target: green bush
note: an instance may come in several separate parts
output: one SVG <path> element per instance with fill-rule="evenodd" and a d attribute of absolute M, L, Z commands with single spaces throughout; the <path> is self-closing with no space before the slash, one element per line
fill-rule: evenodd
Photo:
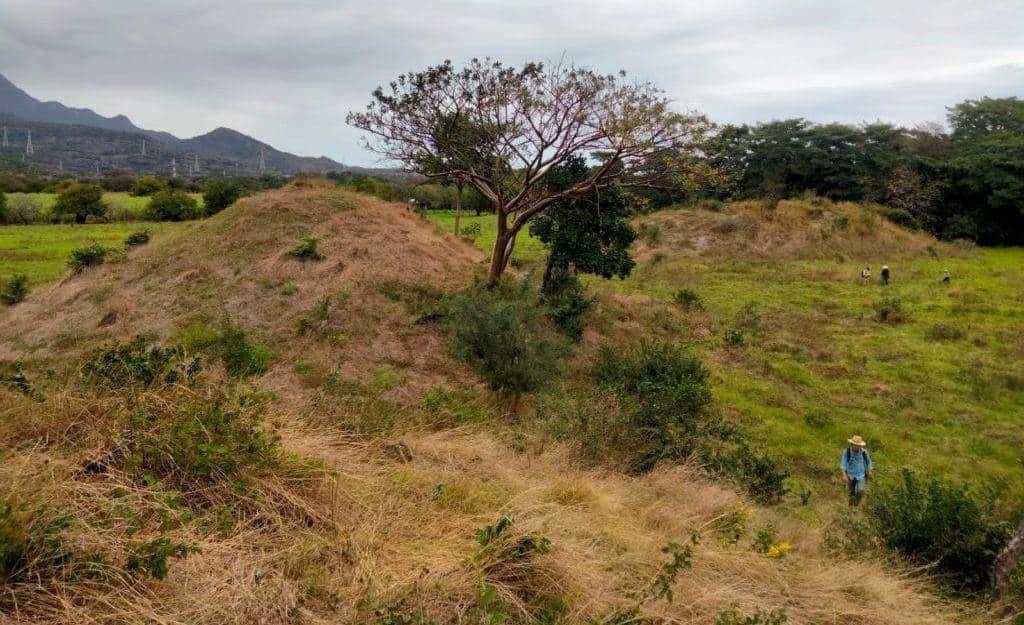
<path fill-rule="evenodd" d="M 203 216 L 197 200 L 181 190 L 163 190 L 152 195 L 146 211 L 147 219 L 158 221 L 181 221 L 195 219 Z"/>
<path fill-rule="evenodd" d="M 207 353 L 221 360 L 229 373 L 236 376 L 255 375 L 263 375 L 270 367 L 270 351 L 267 346 L 252 342 L 243 328 L 229 323 L 224 323 L 218 328 L 213 328 L 204 324 L 193 324 L 184 328 L 179 332 L 178 341 L 188 353 Z"/>
<path fill-rule="evenodd" d="M 301 238 L 299 243 L 294 248 L 287 252 L 287 255 L 306 262 L 310 260 L 317 261 L 321 260 L 325 257 L 318 251 L 317 246 L 320 239 L 307 236 Z"/>
<path fill-rule="evenodd" d="M 111 388 L 120 388 L 135 384 L 146 386 L 163 383 L 173 383 L 193 376 L 198 372 L 199 364 L 196 360 L 186 367 L 184 363 L 184 350 L 180 347 L 162 347 L 151 343 L 150 338 L 140 334 L 127 343 L 110 345 L 95 350 L 82 367 L 82 373 L 88 379 Z"/>
<path fill-rule="evenodd" d="M 14 274 L 11 278 L 4 282 L 2 288 L 0 288 L 0 301 L 9 306 L 19 303 L 24 300 L 29 291 L 27 275 L 18 273 L 20 274 Z"/>
<path fill-rule="evenodd" d="M 79 273 L 84 269 L 88 267 L 100 265 L 105 261 L 108 250 L 98 243 L 92 243 L 72 250 L 70 259 L 68 264 L 74 273 Z"/>
<path fill-rule="evenodd" d="M 719 474 L 731 478 L 744 487 L 751 495 L 764 504 L 778 503 L 786 492 L 785 481 L 789 476 L 788 472 L 780 468 L 773 459 L 752 449 L 746 441 L 735 432 L 723 431 L 722 440 L 707 441 L 700 451 L 703 465 Z"/>
<path fill-rule="evenodd" d="M 168 559 L 173 558 L 180 559 L 201 551 L 196 547 L 181 543 L 173 543 L 166 535 L 153 540 L 133 546 L 129 551 L 126 567 L 126 571 L 147 573 L 153 578 L 162 580 L 166 578 L 169 571 Z"/>
<path fill-rule="evenodd" d="M 65 544 L 63 534 L 70 524 L 70 518 L 44 507 L 31 505 L 3 495 L 0 499 L 0 583 L 5 585 L 19 582 L 38 583 L 39 579 L 55 576 L 70 558 L 70 553 Z"/>
<path fill-rule="evenodd" d="M 470 242 L 475 242 L 482 232 L 481 224 L 477 221 L 461 226 L 459 235 L 461 238 Z"/>
<path fill-rule="evenodd" d="M 136 179 L 130 190 L 130 194 L 134 196 L 151 196 L 162 191 L 168 190 L 168 186 L 166 182 L 154 176 L 148 175 L 143 175 Z"/>
<path fill-rule="evenodd" d="M 130 248 L 148 243 L 150 239 L 150 234 L 149 230 L 143 230 L 141 231 L 133 232 L 125 239 L 125 246 Z"/>
<path fill-rule="evenodd" d="M 10 223 L 10 216 L 7 201 L 6 194 L 0 191 L 0 225 L 6 224 Z"/>
<path fill-rule="evenodd" d="M 576 275 L 566 272 L 557 272 L 550 280 L 542 295 L 542 302 L 548 307 L 548 316 L 562 331 L 566 335 L 575 341 L 581 338 L 585 325 L 583 317 L 596 303 L 595 298 L 585 295 L 585 289 Z"/>
<path fill-rule="evenodd" d="M 676 305 L 688 310 L 698 310 L 703 308 L 702 300 L 696 292 L 688 288 L 684 288 L 677 291 L 674 296 L 674 301 Z"/>
<path fill-rule="evenodd" d="M 102 199 L 103 190 L 98 186 L 86 184 L 74 183 L 61 192 L 58 196 L 52 212 L 59 221 L 72 221 L 76 223 L 85 223 L 91 219 L 105 217 L 107 208 Z"/>
<path fill-rule="evenodd" d="M 1010 536 L 1009 526 L 998 520 L 992 503 L 983 501 L 962 485 L 955 485 L 934 477 L 922 477 L 905 468 L 897 480 L 879 486 L 868 502 L 867 510 L 873 529 L 884 544 L 916 563 L 934 565 L 936 571 L 956 589 L 963 591 L 979 591 L 987 586 L 994 559 Z"/>
<path fill-rule="evenodd" d="M 510 298 L 497 291 L 478 289 L 459 295 L 451 301 L 446 318 L 456 356 L 476 369 L 491 389 L 514 399 L 524 394 L 539 390 L 561 375 L 563 368 L 563 349 L 559 343 L 544 336 L 538 327 L 536 316 L 537 308 L 524 287 Z"/>
<path fill-rule="evenodd" d="M 208 182 L 205 187 L 203 193 L 204 204 L 208 215 L 215 214 L 230 206 L 242 196 L 242 188 L 236 183 L 232 181 L 223 179 L 215 179 Z"/>
<path fill-rule="evenodd" d="M 709 410 L 712 399 L 707 370 L 696 356 L 680 345 L 665 343 L 643 342 L 635 352 L 622 354 L 606 345 L 601 349 L 598 362 L 591 373 L 598 383 L 616 393 L 622 402 L 631 440 L 622 442 L 634 449 L 633 471 L 648 472 L 662 458 L 679 458 L 692 452 Z"/>

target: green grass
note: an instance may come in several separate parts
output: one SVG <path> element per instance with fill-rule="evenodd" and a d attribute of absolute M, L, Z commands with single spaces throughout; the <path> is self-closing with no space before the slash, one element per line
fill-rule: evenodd
<path fill-rule="evenodd" d="M 840 451 L 852 433 L 867 437 L 882 479 L 906 466 L 993 489 L 1006 507 L 1024 504 L 1024 376 L 1024 248 L 979 249 L 964 258 L 924 258 L 893 263 L 894 282 L 887 287 L 858 281 L 859 263 L 830 261 L 714 262 L 701 258 L 672 258 L 642 262 L 626 281 L 586 278 L 591 289 L 606 294 L 621 292 L 651 299 L 650 307 L 665 306 L 708 327 L 711 333 L 690 333 L 682 323 L 676 333 L 700 351 L 712 370 L 717 407 L 742 422 L 753 442 L 784 462 L 797 478 L 811 482 L 818 493 L 842 494 L 835 485 Z M 759 312 L 760 329 L 749 333 L 741 346 L 729 347 L 723 338 L 747 303 Z M 891 326 L 874 320 L 875 306 L 884 297 L 899 298 L 908 320 Z M 515 249 L 521 261 L 538 262 L 544 258 L 543 245 L 524 231 Z M 691 288 L 702 300 L 704 311 L 681 312 L 672 303 L 676 291 Z M 481 222 L 482 232 L 475 244 L 488 252 L 494 240 L 494 216 L 463 217 L 464 223 Z M 450 233 L 455 214 L 436 211 L 430 217 Z M 963 338 L 936 338 L 935 327 L 945 325 L 963 332 Z M 938 282 L 946 266 L 954 273 L 949 287 Z M 650 319 L 666 320 L 671 315 L 649 315 Z"/>
<path fill-rule="evenodd" d="M 1005 503 L 1024 503 L 1019 484 L 1024 483 L 1024 313 L 1024 249 L 979 249 L 968 258 L 920 259 L 893 264 L 895 282 L 887 287 L 857 281 L 857 264 L 820 261 L 710 263 L 701 259 L 671 259 L 642 265 L 625 281 L 589 281 L 598 290 L 620 290 L 668 303 L 679 288 L 692 288 L 702 299 L 711 334 L 694 341 L 712 366 L 717 406 L 740 419 L 757 442 L 788 463 L 796 475 L 824 484 L 836 474 L 840 449 L 854 432 L 868 439 L 881 475 L 896 474 L 903 465 L 994 488 Z M 759 310 L 762 326 L 739 347 L 726 346 L 722 337 L 748 302 Z M 875 305 L 885 296 L 899 298 L 909 320 L 891 326 L 874 320 Z M 935 338 L 934 328 L 941 323 L 963 330 L 963 338 Z M 951 287 L 938 282 L 945 266 L 955 275 Z"/>
<path fill-rule="evenodd" d="M 21 225 L 0 227 L 0 281 L 16 273 L 23 273 L 28 276 L 31 285 L 36 285 L 57 279 L 67 271 L 67 262 L 72 249 L 93 242 L 109 247 L 123 248 L 123 241 L 130 233 L 147 228 L 154 234 L 173 228 L 175 224 L 143 222 L 121 223 L 74 225 Z"/>
<path fill-rule="evenodd" d="M 519 232 L 513 254 L 513 262 L 529 264 L 541 261 L 546 257 L 545 249 L 540 240 L 529 235 L 528 227 Z M 471 212 L 463 212 L 461 223 L 462 228 L 474 223 L 479 223 L 481 228 L 480 235 L 476 238 L 475 243 L 479 248 L 489 252 L 493 249 L 497 228 L 496 216 L 492 214 L 485 214 L 478 217 Z M 455 211 L 428 211 L 429 218 L 447 233 L 454 233 Z"/>
<path fill-rule="evenodd" d="M 103 194 L 103 199 L 108 208 L 108 219 L 115 221 L 132 221 L 144 219 L 150 198 L 145 196 L 137 197 L 133 196 L 126 192 L 107 192 Z M 57 193 L 13 193 L 8 195 L 8 200 L 13 201 L 19 197 L 29 197 L 42 209 L 44 215 L 49 216 L 56 201 Z M 188 194 L 196 199 L 203 207 L 203 194 L 195 193 Z"/>

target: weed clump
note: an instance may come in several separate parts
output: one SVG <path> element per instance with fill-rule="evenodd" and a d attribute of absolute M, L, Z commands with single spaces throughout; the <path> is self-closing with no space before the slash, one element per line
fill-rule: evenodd
<path fill-rule="evenodd" d="M 88 245 L 76 248 L 72 250 L 70 259 L 68 265 L 75 274 L 79 273 L 88 267 L 100 265 L 105 261 L 108 251 L 105 247 L 97 243 L 93 243 Z"/>
<path fill-rule="evenodd" d="M 473 243 L 480 237 L 482 230 L 481 226 L 479 222 L 475 222 L 462 226 L 459 234 L 460 238 L 468 242 Z"/>
<path fill-rule="evenodd" d="M 86 378 L 110 388 L 120 388 L 135 384 L 146 386 L 162 383 L 174 383 L 180 380 L 192 378 L 199 370 L 199 363 L 196 359 L 186 367 L 183 362 L 185 353 L 181 347 L 164 347 L 152 344 L 149 337 L 141 335 L 124 344 L 115 344 L 97 349 L 83 365 L 82 372 Z"/>
<path fill-rule="evenodd" d="M 940 322 L 935 324 L 928 329 L 925 335 L 929 340 L 938 341 L 950 341 L 961 340 L 966 337 L 966 333 L 962 327 L 953 324 Z"/>
<path fill-rule="evenodd" d="M 18 273 L 13 275 L 9 280 L 5 281 L 0 289 L 0 301 L 9 306 L 12 306 L 23 301 L 29 292 L 27 275 Z"/>
<path fill-rule="evenodd" d="M 150 230 L 145 230 L 137 231 L 132 233 L 126 238 L 124 243 L 127 248 L 135 247 L 146 244 L 150 241 Z"/>
<path fill-rule="evenodd" d="M 686 310 L 698 310 L 703 309 L 703 304 L 699 295 L 691 289 L 685 288 L 677 291 L 674 295 L 673 300 L 676 305 Z"/>
<path fill-rule="evenodd" d="M 550 280 L 542 294 L 541 299 L 548 309 L 548 316 L 563 333 L 574 341 L 578 341 L 581 337 L 585 326 L 583 316 L 595 305 L 596 299 L 586 295 L 585 289 L 576 275 L 566 272 L 557 272 Z"/>
<path fill-rule="evenodd" d="M 874 311 L 875 309 L 874 319 L 879 322 L 894 325 L 907 321 L 908 317 L 903 308 L 901 300 L 894 297 L 885 297 L 875 304 Z"/>
<path fill-rule="evenodd" d="M 883 544 L 917 563 L 934 564 L 936 571 L 957 590 L 969 592 L 981 590 L 987 585 L 994 560 L 1009 537 L 1009 527 L 996 519 L 992 504 L 983 502 L 964 486 L 951 484 L 934 477 L 922 477 L 905 468 L 897 481 L 879 487 L 867 504 L 871 525 Z"/>
<path fill-rule="evenodd" d="M 784 609 L 774 609 L 770 611 L 765 611 L 759 608 L 754 614 L 746 615 L 734 610 L 728 610 L 720 612 L 716 618 L 715 625 L 785 625 L 788 621 L 788 616 Z"/>
<path fill-rule="evenodd" d="M 174 543 L 167 536 L 162 536 L 156 539 L 137 545 L 130 549 L 129 556 L 125 568 L 130 572 L 147 574 L 153 578 L 161 580 L 166 579 L 169 571 L 169 558 L 179 559 L 184 558 L 193 553 L 201 551 L 196 547 L 181 543 Z"/>
<path fill-rule="evenodd" d="M 28 582 L 59 575 L 71 556 L 63 537 L 64 531 L 70 526 L 70 518 L 45 507 L 32 505 L 9 497 L 0 497 L 0 581 L 5 585 L 24 581 Z"/>
<path fill-rule="evenodd" d="M 294 248 L 287 252 L 287 255 L 302 261 L 317 261 L 321 260 L 325 257 L 318 251 L 317 247 L 319 240 L 318 238 L 306 236 L 301 238 L 300 241 Z"/>
<path fill-rule="evenodd" d="M 178 332 L 178 341 L 188 353 L 206 353 L 220 360 L 224 365 L 229 374 L 236 376 L 263 375 L 270 367 L 270 351 L 267 346 L 252 342 L 244 328 L 226 322 L 217 329 L 204 324 L 198 323 L 187 326 Z"/>

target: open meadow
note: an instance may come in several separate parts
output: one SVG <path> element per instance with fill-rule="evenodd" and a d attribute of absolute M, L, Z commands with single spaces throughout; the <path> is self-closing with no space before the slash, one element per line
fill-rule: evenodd
<path fill-rule="evenodd" d="M 145 213 L 151 197 L 145 196 L 134 196 L 126 192 L 108 192 L 103 192 L 103 201 L 107 208 L 106 218 L 110 221 L 136 221 L 145 219 Z M 13 206 L 28 206 L 34 208 L 34 221 L 46 222 L 52 220 L 52 210 L 57 200 L 58 193 L 11 193 L 7 194 L 9 203 Z M 203 195 L 199 193 L 189 193 L 189 196 L 196 200 L 201 208 L 203 205 Z"/>

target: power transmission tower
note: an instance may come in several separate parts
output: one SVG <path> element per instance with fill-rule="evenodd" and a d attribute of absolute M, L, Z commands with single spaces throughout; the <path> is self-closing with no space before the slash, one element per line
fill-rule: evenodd
<path fill-rule="evenodd" d="M 8 130 L 6 126 L 4 126 L 3 128 L 2 147 L 6 149 L 9 145 L 8 138 Z"/>
<path fill-rule="evenodd" d="M 147 156 L 146 143 L 145 139 L 142 139 L 141 148 L 141 156 Z"/>
<path fill-rule="evenodd" d="M 263 147 L 260 148 L 259 163 L 259 173 L 264 174 L 266 170 L 265 152 Z"/>
<path fill-rule="evenodd" d="M 100 177 L 100 163 L 97 159 L 94 164 L 95 177 L 98 178 Z"/>
<path fill-rule="evenodd" d="M 176 159 L 172 158 L 171 168 L 171 172 L 172 178 L 177 178 L 178 174 L 177 170 Z"/>
<path fill-rule="evenodd" d="M 33 145 L 32 140 L 31 130 L 28 130 L 27 140 L 26 143 L 25 152 L 26 156 L 34 155 L 34 149 Z"/>
<path fill-rule="evenodd" d="M 193 168 L 193 175 L 195 175 L 199 173 L 199 160 L 198 155 L 194 155 Z"/>
<path fill-rule="evenodd" d="M 63 165 L 63 161 L 61 158 L 59 161 L 59 170 L 62 174 L 64 170 Z"/>

